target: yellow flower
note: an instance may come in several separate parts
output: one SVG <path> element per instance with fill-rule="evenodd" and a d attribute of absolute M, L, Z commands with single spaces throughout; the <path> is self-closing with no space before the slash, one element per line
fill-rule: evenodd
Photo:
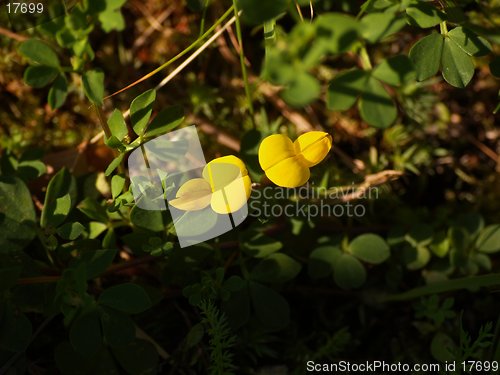
<path fill-rule="evenodd" d="M 332 146 L 332 138 L 328 133 L 317 131 L 312 131 L 299 136 L 293 143 L 287 136 L 278 134 L 266 137 L 262 142 L 259 149 L 259 162 L 267 177 L 274 183 L 279 186 L 290 188 L 298 187 L 306 183 L 310 177 L 310 172 L 309 168 L 318 164 L 325 158 Z"/>
<path fill-rule="evenodd" d="M 176 198 L 169 203 L 174 207 L 186 211 L 192 211 L 201 210 L 210 205 L 213 211 L 220 214 L 225 214 L 237 211 L 245 205 L 251 193 L 251 181 L 244 163 L 238 158 L 232 155 L 219 158 L 213 160 L 206 165 L 202 172 L 202 178 L 196 178 L 188 181 L 181 186 L 176 194 Z"/>

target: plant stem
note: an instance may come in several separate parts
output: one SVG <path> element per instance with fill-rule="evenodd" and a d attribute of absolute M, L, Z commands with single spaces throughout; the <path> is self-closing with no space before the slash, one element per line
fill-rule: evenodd
<path fill-rule="evenodd" d="M 110 129 L 106 121 L 105 120 L 104 115 L 102 110 L 98 105 L 94 104 L 93 103 L 94 109 L 95 109 L 99 119 L 100 124 L 107 138 L 110 138 L 112 134 Z"/>
<path fill-rule="evenodd" d="M 275 43 L 276 39 L 276 34 L 275 29 L 276 21 L 277 20 L 273 19 L 264 23 L 264 36 L 266 47 Z"/>
<path fill-rule="evenodd" d="M 236 21 L 236 16 L 233 16 L 226 24 L 215 33 L 201 46 L 181 64 L 174 70 L 155 87 L 155 91 L 162 87 L 177 75 L 181 71 L 188 65 L 199 55 L 207 48 L 223 33 Z M 129 114 L 128 110 L 124 115 L 126 118 Z"/>
<path fill-rule="evenodd" d="M 209 0 L 205 0 L 203 11 L 203 13 L 200 26 L 200 32 L 199 37 L 201 37 L 203 35 L 205 26 L 205 22 L 207 13 L 208 6 L 209 4 Z"/>
<path fill-rule="evenodd" d="M 251 116 L 252 123 L 255 129 L 254 112 L 253 103 L 252 101 L 249 84 L 247 72 L 245 62 L 244 49 L 243 45 L 241 28 L 239 11 L 238 10 L 236 0 L 233 0 L 233 6 L 234 12 L 236 19 L 236 26 L 237 38 L 239 46 L 240 64 L 241 66 L 243 79 L 248 103 Z"/>
<path fill-rule="evenodd" d="M 444 21 L 440 23 L 440 31 L 442 35 L 447 35 L 448 33 L 448 31 L 446 21 Z"/>
<path fill-rule="evenodd" d="M 156 74 L 170 65 L 185 55 L 193 49 L 204 39 L 214 31 L 224 20 L 228 18 L 233 11 L 234 7 L 235 6 L 231 6 L 208 30 L 190 45 L 182 51 L 177 55 L 166 62 L 159 67 L 137 80 L 125 87 L 108 96 L 103 99 L 107 99 L 127 90 L 139 83 L 144 81 Z"/>
<path fill-rule="evenodd" d="M 271 46 L 275 44 L 276 40 L 276 33 L 275 29 L 276 21 L 277 20 L 273 19 L 264 23 L 264 34 L 265 50 L 265 54 L 266 64 L 267 66 L 267 61 L 269 57 L 269 51 Z"/>
<path fill-rule="evenodd" d="M 360 51 L 359 49 L 360 54 L 361 64 L 364 70 L 371 70 L 372 68 L 372 66 L 369 55 L 368 54 L 365 46 L 361 46 Z"/>

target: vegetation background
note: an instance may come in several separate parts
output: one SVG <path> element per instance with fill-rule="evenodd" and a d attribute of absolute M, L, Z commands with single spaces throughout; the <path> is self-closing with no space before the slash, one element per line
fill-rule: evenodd
<path fill-rule="evenodd" d="M 46 1 L 43 14 L 26 11 L 9 16 L 4 0 L 0 13 L 0 374 L 302 374 L 308 361 L 324 362 L 380 360 L 411 363 L 482 360 L 467 372 L 496 373 L 500 359 L 499 274 L 500 229 L 500 130 L 498 123 L 500 60 L 500 2 L 496 0 L 373 0 L 177 1 L 141 0 Z M 333 151 L 313 170 L 308 189 L 326 188 L 347 193 L 327 203 L 363 205 L 363 217 L 250 217 L 236 229 L 204 244 L 179 249 L 170 214 L 136 208 L 129 185 L 125 159 L 130 151 L 155 136 L 196 123 L 207 160 L 233 153 L 245 161 L 256 190 L 272 185 L 256 161 L 259 144 L 267 135 L 279 133 L 292 137 L 317 129 L 333 135 Z M 268 202 L 279 206 L 315 203 L 293 195 Z M 364 196 L 369 188 L 377 188 L 377 197 Z"/>

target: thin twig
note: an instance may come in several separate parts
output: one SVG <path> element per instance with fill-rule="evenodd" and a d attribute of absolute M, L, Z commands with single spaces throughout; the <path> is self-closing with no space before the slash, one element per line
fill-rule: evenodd
<path fill-rule="evenodd" d="M 188 120 L 189 123 L 195 123 L 198 129 L 206 134 L 211 136 L 215 136 L 215 140 L 220 144 L 236 152 L 240 152 L 240 140 L 234 137 L 217 127 L 216 125 L 212 124 L 206 120 L 196 116 L 191 116 Z"/>
<path fill-rule="evenodd" d="M 160 66 L 144 76 L 123 88 L 108 96 L 103 99 L 105 100 L 125 91 L 146 80 L 150 78 L 158 73 L 185 55 L 197 46 L 200 42 L 214 31 L 233 11 L 233 5 L 201 36 L 189 46 L 181 52 Z"/>
<path fill-rule="evenodd" d="M 190 56 L 180 65 L 165 78 L 154 88 L 157 90 L 164 86 L 169 82 L 194 60 L 207 48 L 223 33 L 236 21 L 236 17 L 234 15 L 229 21 L 210 38 Z"/>
<path fill-rule="evenodd" d="M 21 42 L 26 40 L 30 38 L 23 35 L 17 34 L 7 29 L 0 27 L 0 35 L 3 35 L 7 37 Z"/>

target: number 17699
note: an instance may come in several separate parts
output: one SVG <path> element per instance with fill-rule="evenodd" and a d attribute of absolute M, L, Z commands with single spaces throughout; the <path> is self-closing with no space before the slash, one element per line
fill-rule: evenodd
<path fill-rule="evenodd" d="M 22 2 L 14 2 L 10 3 L 10 2 L 6 4 L 7 10 L 9 14 L 26 14 L 43 13 L 44 9 L 44 5 L 41 3 L 30 2 L 26 3 Z"/>

